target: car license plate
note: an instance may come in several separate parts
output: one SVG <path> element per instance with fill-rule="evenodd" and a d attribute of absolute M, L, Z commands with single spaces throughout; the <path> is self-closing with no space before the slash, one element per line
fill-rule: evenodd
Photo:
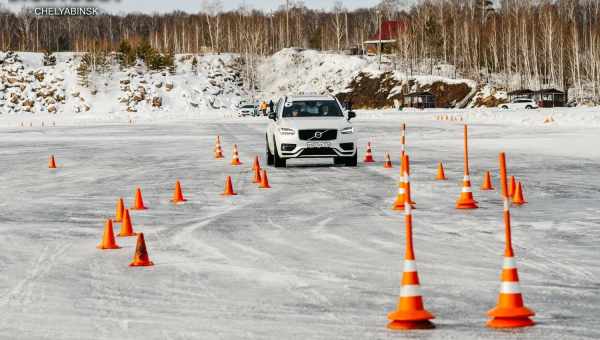
<path fill-rule="evenodd" d="M 307 142 L 307 148 L 318 148 L 331 147 L 331 142 Z"/>

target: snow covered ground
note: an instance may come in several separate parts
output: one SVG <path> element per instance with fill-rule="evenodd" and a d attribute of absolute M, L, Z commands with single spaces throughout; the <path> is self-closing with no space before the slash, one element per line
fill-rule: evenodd
<path fill-rule="evenodd" d="M 408 337 L 418 339 L 587 339 L 600 338 L 600 253 L 597 246 L 600 239 L 600 181 L 597 176 L 600 160 L 598 125 L 567 123 L 567 117 L 545 125 L 541 120 L 551 111 L 524 112 L 468 111 L 453 110 L 446 113 L 464 116 L 470 123 L 471 168 L 475 197 L 480 203 L 480 210 L 455 211 L 462 175 L 462 123 L 433 119 L 442 112 L 360 112 L 355 124 L 360 137 L 361 157 L 370 138 L 377 163 L 351 168 L 329 166 L 331 161 L 295 161 L 286 169 L 268 168 L 272 189 L 258 189 L 251 182 L 251 158 L 263 154 L 266 119 L 230 118 L 224 112 L 199 115 L 193 120 L 178 121 L 175 111 L 168 117 L 141 116 L 130 126 L 125 112 L 120 119 L 95 120 L 86 116 L 58 121 L 56 127 L 19 126 L 20 118 L 4 115 L 0 120 L 0 157 L 2 161 L 0 211 L 0 339 L 395 339 Z M 536 327 L 512 331 L 496 331 L 485 328 L 486 312 L 497 303 L 503 250 L 502 206 L 498 192 L 479 191 L 484 170 L 492 170 L 497 185 L 498 152 L 507 152 L 509 172 L 523 182 L 528 205 L 512 208 L 514 244 L 525 303 L 536 312 Z M 398 333 L 386 330 L 386 314 L 394 309 L 399 295 L 404 243 L 403 214 L 390 210 L 397 188 L 400 123 L 408 125 L 407 142 L 412 164 L 415 248 L 426 308 L 436 315 L 434 330 Z M 129 268 L 136 241 L 132 238 L 116 240 L 123 249 L 101 252 L 94 247 L 100 240 L 104 219 L 112 215 L 117 198 L 123 196 L 130 206 L 137 185 L 141 186 L 149 210 L 133 213 L 134 229 L 144 232 L 154 268 Z M 211 158 L 216 134 L 221 134 L 227 158 L 236 142 L 245 165 L 237 168 Z M 188 203 L 174 207 L 169 201 L 176 180 L 180 178 Z M 238 197 L 221 197 L 225 175 L 232 175 Z M 437 161 L 443 161 L 450 181 L 434 182 Z M 394 155 L 394 170 L 384 169 L 381 162 L 386 151 Z M 47 156 L 55 153 L 59 170 L 47 170 Z"/>

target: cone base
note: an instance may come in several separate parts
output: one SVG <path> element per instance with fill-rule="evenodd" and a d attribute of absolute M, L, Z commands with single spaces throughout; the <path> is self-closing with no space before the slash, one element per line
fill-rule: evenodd
<path fill-rule="evenodd" d="M 447 178 L 446 177 L 440 178 L 442 177 L 436 177 L 435 180 L 447 180 Z"/>
<path fill-rule="evenodd" d="M 137 208 L 131 207 L 133 208 L 129 208 L 129 210 L 136 211 L 145 210 L 149 209 L 148 208 L 144 206 L 144 207 Z"/>
<path fill-rule="evenodd" d="M 501 318 L 497 317 L 492 319 L 487 322 L 487 326 L 491 328 L 515 328 L 532 326 L 536 323 L 527 317 L 505 318 Z"/>
<path fill-rule="evenodd" d="M 387 324 L 387 328 L 393 330 L 401 330 L 422 329 L 431 329 L 436 328 L 434 324 L 428 320 L 412 321 L 403 321 L 395 320 Z"/>
<path fill-rule="evenodd" d="M 392 164 L 384 164 L 384 168 L 393 168 Z"/>
<path fill-rule="evenodd" d="M 96 245 L 98 246 L 95 248 L 102 250 L 118 249 L 122 248 L 121 247 L 117 245 L 111 246 Z"/>
<path fill-rule="evenodd" d="M 261 185 L 258 187 L 262 189 L 271 188 L 271 186 L 266 186 Z"/>
<path fill-rule="evenodd" d="M 523 201 L 521 202 L 512 202 L 512 205 L 515 205 L 519 206 L 527 203 L 529 202 Z"/>
<path fill-rule="evenodd" d="M 460 201 L 456 203 L 456 208 L 459 209 L 474 209 L 478 208 L 477 203 L 476 201 Z"/>
<path fill-rule="evenodd" d="M 187 201 L 187 199 L 171 199 L 171 202 L 175 204 L 183 203 Z"/>
<path fill-rule="evenodd" d="M 132 262 L 128 265 L 131 267 L 148 266 L 152 266 L 155 264 L 151 261 L 143 261 L 138 262 Z"/>
<path fill-rule="evenodd" d="M 242 165 L 242 163 L 238 161 L 239 162 L 231 162 L 231 165 L 235 166 Z"/>
<path fill-rule="evenodd" d="M 395 204 L 392 206 L 392 210 L 403 211 L 405 210 L 405 205 L 403 204 L 401 205 Z M 411 207 L 413 210 L 417 208 L 413 205 L 415 204 L 411 204 Z"/>
<path fill-rule="evenodd" d="M 128 234 L 123 234 L 119 233 L 115 236 L 120 237 L 127 237 L 136 236 L 139 234 L 135 232 L 134 233 Z"/>
<path fill-rule="evenodd" d="M 481 187 L 480 190 L 488 191 L 495 190 L 495 188 L 491 187 Z"/>
<path fill-rule="evenodd" d="M 373 158 L 366 159 L 366 157 L 363 161 L 364 163 L 368 163 L 375 162 Z"/>
<path fill-rule="evenodd" d="M 237 195 L 237 193 L 221 193 L 222 196 L 233 196 Z"/>

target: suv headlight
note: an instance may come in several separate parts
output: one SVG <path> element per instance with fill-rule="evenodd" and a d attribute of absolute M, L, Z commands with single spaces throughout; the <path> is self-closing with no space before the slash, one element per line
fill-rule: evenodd
<path fill-rule="evenodd" d="M 279 133 L 282 135 L 293 135 L 295 134 L 295 130 L 291 128 L 279 128 Z"/>
<path fill-rule="evenodd" d="M 345 127 L 347 128 L 343 128 L 341 131 L 342 134 L 352 134 L 354 132 L 354 128 L 352 127 Z"/>

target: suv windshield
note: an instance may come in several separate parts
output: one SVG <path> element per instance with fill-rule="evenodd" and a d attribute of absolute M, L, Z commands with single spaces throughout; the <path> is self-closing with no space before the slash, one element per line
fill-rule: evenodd
<path fill-rule="evenodd" d="M 342 117 L 343 114 L 336 102 L 337 101 L 331 100 L 322 101 L 313 100 L 309 101 L 295 101 L 286 103 L 284 107 L 282 117 Z"/>

